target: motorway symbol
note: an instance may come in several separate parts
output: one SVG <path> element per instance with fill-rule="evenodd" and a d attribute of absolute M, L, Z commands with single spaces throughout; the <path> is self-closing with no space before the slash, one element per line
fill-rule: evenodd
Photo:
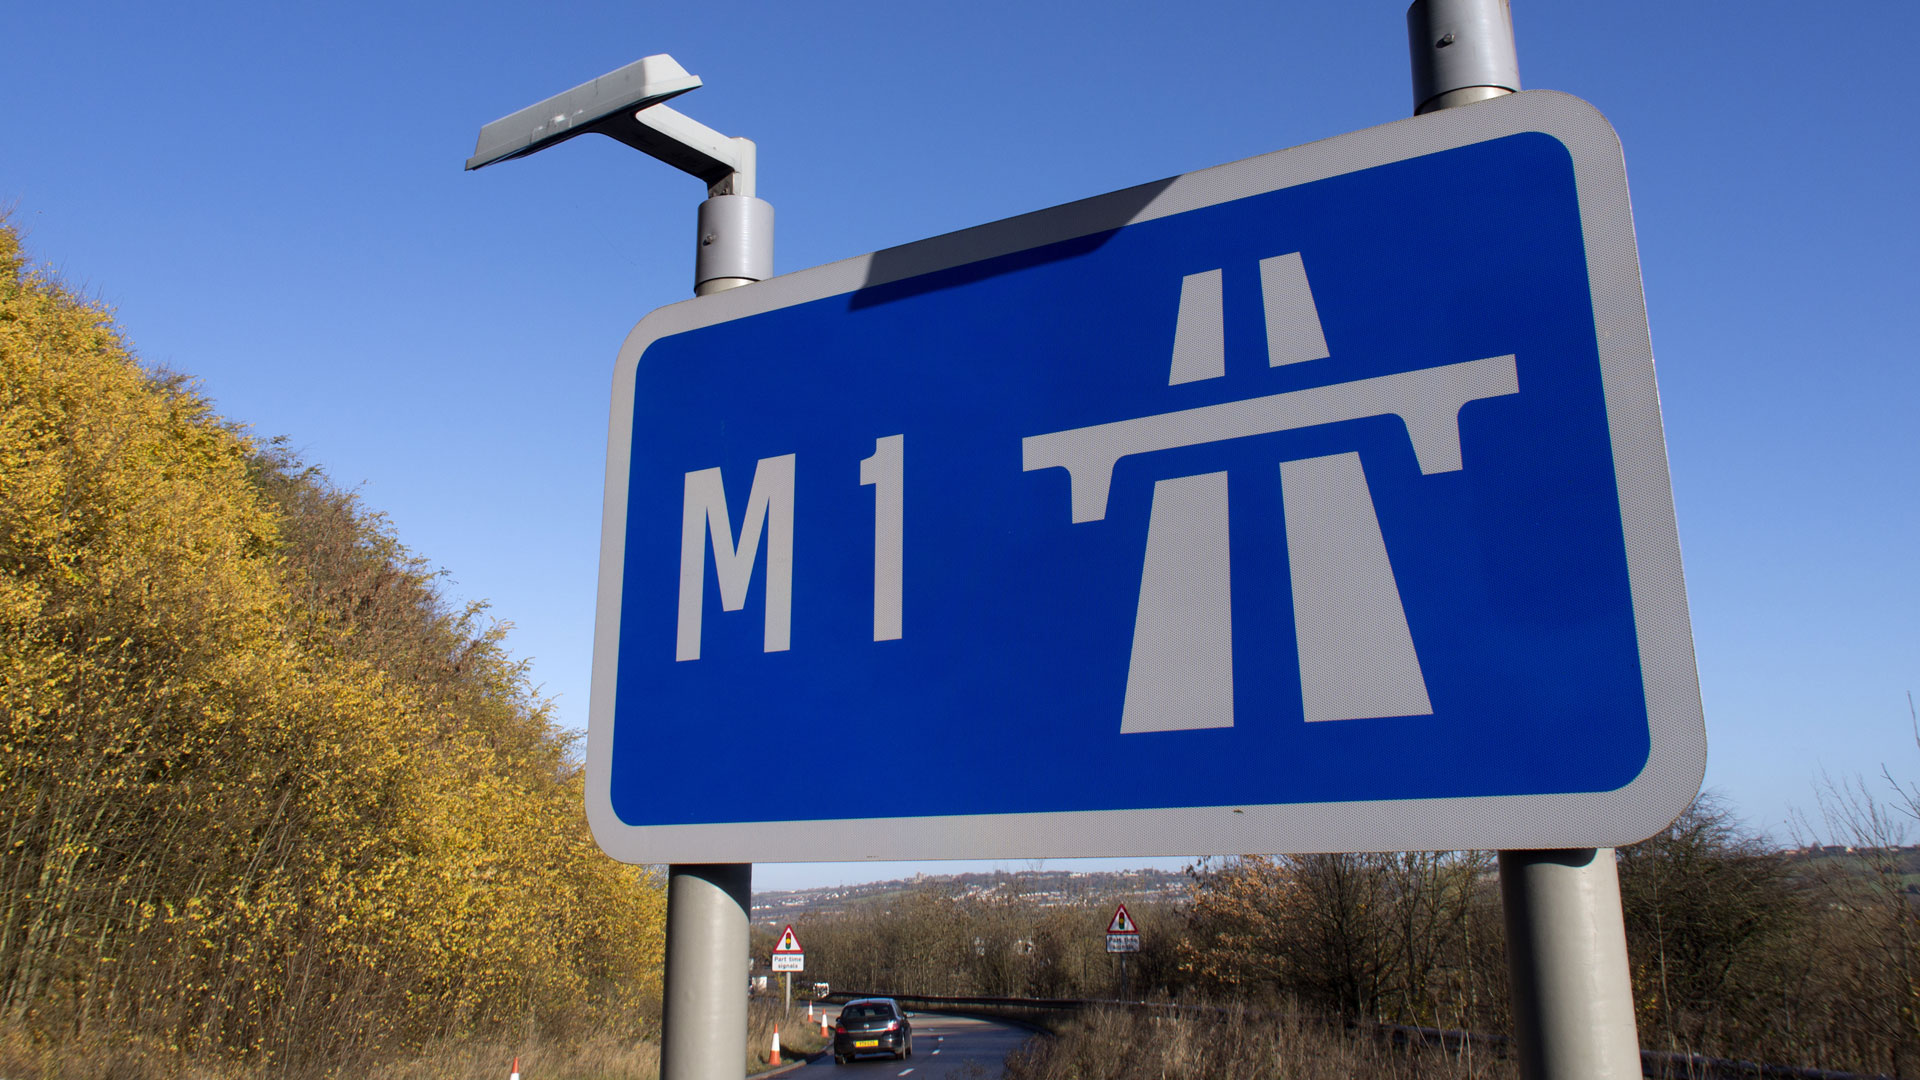
<path fill-rule="evenodd" d="M 603 847 L 630 862 L 697 862 L 1605 846 L 1660 830 L 1698 791 L 1705 740 L 1624 171 L 1615 134 L 1589 106 L 1560 94 L 1529 92 L 1397 123 L 794 274 L 656 311 L 633 330 L 616 366 L 588 759 L 590 820 Z M 748 795 L 728 748 L 785 738 L 795 728 L 830 732 L 836 769 L 791 814 Z"/>
<path fill-rule="evenodd" d="M 1431 715 L 1432 709 L 1357 452 L 1278 462 L 1283 505 L 1316 509 L 1287 515 L 1289 564 L 1305 721 Z M 1070 476 L 1073 522 L 1104 520 L 1112 475 L 1121 457 L 1379 416 L 1395 416 L 1404 423 L 1422 476 L 1462 468 L 1458 416 L 1468 402 L 1518 393 L 1514 356 L 1506 355 L 1027 437 L 1023 442 L 1025 470 L 1063 466 Z M 1155 481 L 1120 731 L 1124 733 L 1232 726 L 1232 631 L 1226 471 Z M 1260 260 L 1260 271 L 1271 366 L 1329 357 L 1299 252 Z M 1222 376 L 1218 270 L 1184 279 L 1169 385 Z M 1196 278 L 1212 282 L 1203 291 L 1190 288 Z"/>

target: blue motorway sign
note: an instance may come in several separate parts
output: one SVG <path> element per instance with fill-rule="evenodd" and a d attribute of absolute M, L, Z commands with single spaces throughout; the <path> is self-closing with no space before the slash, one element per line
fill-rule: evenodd
<path fill-rule="evenodd" d="M 628 861 L 690 862 L 1595 846 L 1632 841 L 1661 829 L 1698 791 L 1705 743 L 1651 357 L 1619 144 L 1602 117 L 1577 99 L 1537 91 L 1417 118 L 759 283 L 653 312 L 634 329 L 616 364 L 589 749 L 589 813 L 602 846 Z"/>

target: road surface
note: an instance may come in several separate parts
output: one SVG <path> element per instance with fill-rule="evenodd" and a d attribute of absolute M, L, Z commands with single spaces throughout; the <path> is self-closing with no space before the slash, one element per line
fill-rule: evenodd
<path fill-rule="evenodd" d="M 979 1019 L 915 1012 L 910 1017 L 913 1027 L 913 1056 L 903 1061 L 881 1057 L 863 1058 L 838 1066 L 830 1055 L 781 1076 L 812 1080 L 892 1080 L 898 1076 L 911 1080 L 989 1080 L 1000 1077 L 1005 1057 L 1035 1035 L 1031 1031 L 1008 1024 Z"/>

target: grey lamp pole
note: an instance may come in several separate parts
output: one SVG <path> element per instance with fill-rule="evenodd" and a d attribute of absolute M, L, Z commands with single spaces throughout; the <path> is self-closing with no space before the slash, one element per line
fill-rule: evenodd
<path fill-rule="evenodd" d="M 659 103 L 702 85 L 668 55 L 653 55 L 483 127 L 468 170 L 527 155 L 587 132 L 605 134 L 703 180 L 709 191 L 697 214 L 694 292 L 701 297 L 772 276 L 773 210 L 755 195 L 756 153 L 752 141 L 725 136 Z M 737 1080 L 745 1075 L 751 864 L 682 864 L 669 867 L 661 1080 Z"/>
<path fill-rule="evenodd" d="M 1505 850 L 1498 855 L 1514 1021 L 1523 1080 L 1625 1080 L 1642 1076 L 1617 873 L 1613 848 L 1554 850 Z M 1509 0 L 1414 0 L 1407 13 L 1415 115 L 1465 105 L 1516 92 L 1520 87 Z"/>

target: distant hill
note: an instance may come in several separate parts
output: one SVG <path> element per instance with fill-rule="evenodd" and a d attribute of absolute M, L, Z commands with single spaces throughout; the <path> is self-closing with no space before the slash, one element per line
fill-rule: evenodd
<path fill-rule="evenodd" d="M 991 899 L 1019 896 L 1038 907 L 1069 906 L 1126 902 L 1132 904 L 1183 901 L 1188 895 L 1189 877 L 1183 872 L 1149 869 L 1098 872 L 1038 871 L 973 873 L 953 875 L 920 875 L 907 879 L 797 890 L 755 892 L 752 902 L 752 922 L 776 928 L 799 917 L 819 917 L 871 905 L 885 905 L 893 898 L 928 889 L 959 898 Z"/>
<path fill-rule="evenodd" d="M 777 929 L 796 918 L 828 915 L 870 905 L 886 905 L 892 898 L 929 889 L 954 897 L 986 899 L 1019 896 L 1040 907 L 1114 903 L 1178 902 L 1187 899 L 1190 879 L 1185 872 L 1150 869 L 1105 872 L 1039 871 L 967 873 L 955 875 L 917 875 L 913 878 L 807 889 L 755 892 L 752 902 L 752 922 Z M 1782 852 L 1792 862 L 1812 865 L 1860 862 L 1865 869 L 1865 856 L 1841 845 L 1816 845 Z M 1913 878 L 1913 891 L 1920 892 L 1920 845 L 1893 849 L 1905 875 Z"/>
<path fill-rule="evenodd" d="M 1897 875 L 1908 894 L 1920 903 L 1920 845 L 1893 846 L 1882 848 L 1857 847 L 1852 845 L 1811 845 L 1804 847 L 1781 852 L 1790 863 L 1800 865 L 1807 874 L 1831 876 L 1837 869 L 1843 875 L 1889 873 Z"/>

